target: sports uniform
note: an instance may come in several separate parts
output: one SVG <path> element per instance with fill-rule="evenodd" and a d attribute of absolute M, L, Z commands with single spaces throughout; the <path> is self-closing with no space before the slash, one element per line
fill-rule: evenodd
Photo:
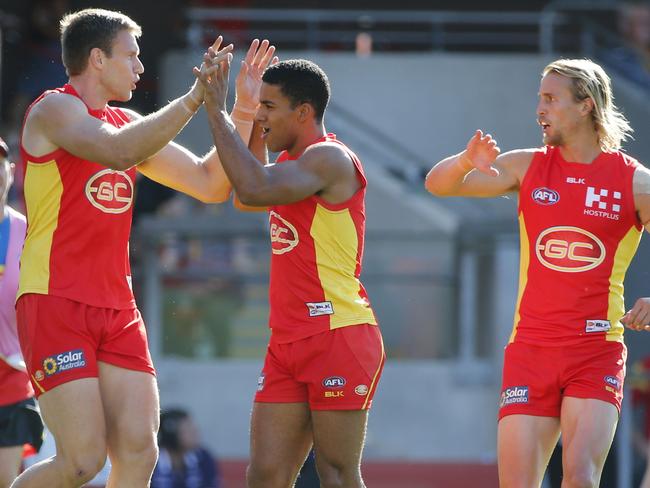
<path fill-rule="evenodd" d="M 0 386 L 0 447 L 13 447 L 28 444 L 38 451 L 42 443 L 43 425 L 34 400 L 34 393 L 28 377 L 20 351 L 16 328 L 15 297 L 18 284 L 18 264 L 25 237 L 26 225 L 25 216 L 5 205 L 5 212 L 0 225 Z"/>
<path fill-rule="evenodd" d="M 339 204 L 332 204 L 315 195 L 289 205 L 276 205 L 269 208 L 269 221 L 272 250 L 270 286 L 270 318 L 271 338 L 256 397 L 257 402 L 309 402 L 311 409 L 349 410 L 370 408 L 385 358 L 380 332 L 365 290 L 360 280 L 365 228 L 365 198 L 366 180 L 361 163 L 354 153 L 336 139 L 335 134 L 328 134 L 312 144 L 327 142 L 341 145 L 353 161 L 361 187 L 350 199 Z M 300 156 L 290 157 L 285 150 L 278 157 L 278 164 Z"/>
<path fill-rule="evenodd" d="M 643 229 L 636 212 L 633 191 L 633 175 L 639 163 L 622 152 L 602 153 L 589 165 L 564 161 L 558 148 L 548 146 L 536 152 L 521 185 L 519 196 L 519 212 L 521 251 L 519 291 L 513 329 L 505 354 L 501 401 L 499 417 L 515 413 L 559 417 L 562 396 L 599 399 L 614 404 L 620 412 L 625 372 L 626 349 L 623 340 L 623 326 L 620 321 L 624 314 L 623 283 L 626 271 L 636 251 Z"/>
<path fill-rule="evenodd" d="M 128 248 L 134 192 L 135 170 L 115 171 L 99 164 L 78 158 L 61 148 L 43 156 L 33 157 L 21 146 L 25 170 L 24 188 L 28 223 L 27 235 L 21 261 L 20 282 L 17 305 L 18 327 L 23 354 L 37 394 L 74 379 L 98 376 L 97 360 L 126 368 L 155 374 L 147 346 L 145 329 L 132 293 Z M 108 106 L 101 110 L 87 109 L 90 115 L 116 127 L 121 127 L 129 121 L 128 116 L 120 109 Z M 72 86 L 67 84 L 61 88 L 43 93 L 32 106 L 44 97 L 56 92 L 80 98 Z"/>

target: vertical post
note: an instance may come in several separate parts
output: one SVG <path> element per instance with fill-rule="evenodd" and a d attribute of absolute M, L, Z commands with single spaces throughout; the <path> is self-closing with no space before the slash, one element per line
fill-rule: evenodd
<path fill-rule="evenodd" d="M 476 338 L 475 321 L 477 306 L 477 255 L 475 250 L 466 250 L 462 252 L 460 259 L 460 282 L 459 327 L 459 359 L 461 363 L 466 364 L 472 363 L 475 359 L 476 351 Z"/>
<path fill-rule="evenodd" d="M 539 44 L 540 52 L 544 54 L 552 54 L 554 48 L 553 43 L 555 18 L 556 16 L 555 12 L 549 11 L 543 11 L 540 16 L 539 29 Z"/>
<path fill-rule="evenodd" d="M 156 251 L 157 246 L 155 244 L 147 247 L 145 255 L 143 271 L 144 275 L 144 296 L 145 300 L 144 309 L 144 318 L 146 322 L 149 346 L 152 357 L 155 361 L 161 357 L 162 353 L 163 328 L 162 317 L 162 295 L 161 276 Z"/>
<path fill-rule="evenodd" d="M 630 391 L 625 391 L 621 411 L 622 413 L 619 420 L 618 431 L 616 438 L 616 453 L 617 481 L 616 486 L 619 488 L 632 488 L 633 463 L 632 463 L 634 455 L 632 451 L 632 421 L 633 417 L 632 406 L 629 400 Z"/>

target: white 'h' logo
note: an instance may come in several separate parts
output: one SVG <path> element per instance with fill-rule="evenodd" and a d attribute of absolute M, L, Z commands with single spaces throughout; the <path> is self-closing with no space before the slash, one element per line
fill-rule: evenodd
<path fill-rule="evenodd" d="M 587 207 L 592 209 L 597 202 L 597 208 L 601 210 L 607 210 L 608 205 L 606 201 L 602 200 L 609 195 L 609 191 L 606 189 L 601 189 L 597 191 L 594 187 L 588 186 L 585 203 L 586 208 Z M 611 210 L 614 212 L 620 212 L 620 204 L 611 204 Z M 613 191 L 612 197 L 617 200 L 621 200 L 621 193 L 617 191 Z"/>

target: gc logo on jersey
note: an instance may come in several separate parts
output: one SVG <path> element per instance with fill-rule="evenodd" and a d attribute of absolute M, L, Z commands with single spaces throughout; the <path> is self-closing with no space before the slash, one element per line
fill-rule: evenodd
<path fill-rule="evenodd" d="M 297 246 L 299 242 L 298 233 L 293 225 L 274 211 L 270 211 L 269 214 L 270 236 L 272 249 L 273 254 L 283 254 L 290 251 Z"/>
<path fill-rule="evenodd" d="M 536 255 L 541 264 L 547 268 L 562 272 L 573 273 L 588 271 L 597 267 L 604 261 L 606 253 L 604 244 L 593 234 L 577 227 L 565 226 L 557 226 L 546 229 L 539 234 L 535 246 Z"/>
<path fill-rule="evenodd" d="M 118 214 L 126 212 L 132 204 L 134 193 L 134 186 L 132 180 L 126 172 L 105 169 L 94 174 L 88 181 L 85 187 L 85 192 L 86 196 L 92 205 L 105 213 Z"/>
<path fill-rule="evenodd" d="M 558 192 L 554 190 L 544 187 L 536 188 L 532 193 L 532 199 L 537 203 L 543 205 L 551 205 L 555 204 L 560 200 L 560 196 Z"/>

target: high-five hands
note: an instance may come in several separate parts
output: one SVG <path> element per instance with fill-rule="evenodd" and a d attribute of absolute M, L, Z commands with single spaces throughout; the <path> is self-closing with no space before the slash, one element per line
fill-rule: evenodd
<path fill-rule="evenodd" d="M 259 93 L 262 81 L 262 74 L 269 65 L 277 62 L 278 58 L 274 56 L 275 47 L 270 45 L 268 40 L 264 40 L 260 43 L 256 38 L 252 43 L 246 55 L 236 81 L 237 95 L 241 103 L 251 108 L 256 107 L 259 102 Z M 204 61 L 200 69 L 195 67 L 193 71 L 198 80 L 204 86 L 206 102 L 217 110 L 225 110 L 230 68 L 232 60 L 232 53 L 228 52 L 224 55 L 223 50 L 218 51 L 212 45 L 204 55 Z"/>
<path fill-rule="evenodd" d="M 259 103 L 259 95 L 262 82 L 262 76 L 267 67 L 278 62 L 278 57 L 274 55 L 275 51 L 275 47 L 271 45 L 268 40 L 264 40 L 260 43 L 259 39 L 254 39 L 251 44 L 247 53 L 241 64 L 240 70 L 236 79 L 236 94 L 237 102 L 247 107 L 252 109 L 256 108 Z"/>
<path fill-rule="evenodd" d="M 230 44 L 221 49 L 220 48 L 223 38 L 222 36 L 218 36 L 213 45 L 208 48 L 208 51 L 212 53 L 210 60 L 211 63 L 218 64 L 224 61 L 228 56 L 232 56 L 231 52 L 233 51 L 234 45 Z M 202 85 L 197 78 L 194 83 L 190 92 L 191 98 L 200 105 L 204 100 L 205 90 L 203 85 Z M 193 67 L 193 72 L 196 70 L 203 70 L 209 67 L 205 61 L 205 55 L 204 60 L 200 68 Z"/>
<path fill-rule="evenodd" d="M 638 298 L 632 309 L 625 314 L 621 320 L 624 325 L 630 329 L 640 331 L 650 331 L 650 297 Z"/>
<path fill-rule="evenodd" d="M 490 176 L 498 176 L 500 171 L 492 165 L 500 153 L 500 149 L 497 144 L 490 134 L 483 135 L 482 130 L 477 130 L 473 137 L 468 142 L 466 149 L 460 156 L 460 164 L 469 171 L 474 168 Z"/>

